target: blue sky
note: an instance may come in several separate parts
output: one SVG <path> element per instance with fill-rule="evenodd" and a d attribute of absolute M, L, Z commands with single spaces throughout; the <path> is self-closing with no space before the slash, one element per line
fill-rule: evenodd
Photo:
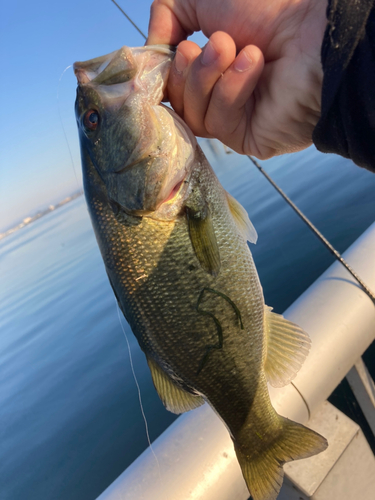
<path fill-rule="evenodd" d="M 78 60 L 84 60 L 111 52 L 124 45 L 137 46 L 145 44 L 143 39 L 110 0 L 45 0 L 2 2 L 2 14 L 0 18 L 0 53 L 2 68 L 2 77 L 0 83 L 0 103 L 1 107 L 0 136 L 0 232 L 37 209 L 59 200 L 80 187 L 81 179 L 78 137 L 73 110 L 75 97 L 76 81 L 71 67 L 65 72 L 59 85 L 59 79 L 65 68 Z M 146 34 L 151 0 L 118 0 L 120 5 Z M 195 35 L 194 40 L 202 46 L 205 42 L 204 35 Z M 61 123 L 60 114 L 72 155 L 75 173 Z M 56 97 L 59 86 L 59 103 Z"/>

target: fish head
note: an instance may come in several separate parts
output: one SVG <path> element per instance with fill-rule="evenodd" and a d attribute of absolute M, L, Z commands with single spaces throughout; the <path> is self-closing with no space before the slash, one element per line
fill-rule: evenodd
<path fill-rule="evenodd" d="M 78 62 L 73 65 L 78 82 L 76 104 L 75 109 L 80 138 L 82 162 L 85 175 L 86 164 L 91 162 L 104 184 L 108 197 L 117 203 L 129 214 L 143 216 L 151 215 L 156 212 L 169 213 L 171 209 L 167 202 L 182 194 L 184 182 L 192 166 L 196 142 L 195 137 L 173 111 L 161 103 L 174 53 L 166 46 L 148 46 L 136 48 L 124 47 L 110 54 L 84 62 Z M 175 203 L 172 211 L 177 212 Z"/>

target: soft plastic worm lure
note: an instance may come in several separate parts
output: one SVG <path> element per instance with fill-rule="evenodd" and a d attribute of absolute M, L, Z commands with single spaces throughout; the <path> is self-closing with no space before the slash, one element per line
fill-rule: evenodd
<path fill-rule="evenodd" d="M 206 364 L 209 353 L 214 349 L 222 349 L 223 345 L 223 334 L 222 327 L 219 320 L 218 320 L 213 313 L 200 309 L 200 303 L 202 302 L 205 291 L 215 294 L 224 299 L 231 305 L 235 312 L 240 324 L 241 329 L 244 329 L 242 321 L 241 314 L 238 308 L 232 300 L 226 295 L 216 290 L 206 287 L 201 290 L 199 295 L 196 307 L 197 312 L 200 314 L 211 317 L 214 321 L 217 328 L 218 342 L 217 344 L 211 345 L 206 346 L 206 351 L 203 357 L 197 372 L 197 376 Z"/>

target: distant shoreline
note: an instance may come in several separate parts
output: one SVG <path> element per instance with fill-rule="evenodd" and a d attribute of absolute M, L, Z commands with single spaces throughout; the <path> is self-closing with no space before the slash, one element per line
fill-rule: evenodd
<path fill-rule="evenodd" d="M 65 198 L 61 201 L 54 205 L 50 205 L 46 208 L 40 211 L 33 216 L 24 218 L 20 223 L 4 232 L 0 234 L 0 240 L 8 236 L 13 233 L 37 220 L 51 212 L 63 206 L 79 197 L 83 194 L 83 190 L 80 190 Z"/>

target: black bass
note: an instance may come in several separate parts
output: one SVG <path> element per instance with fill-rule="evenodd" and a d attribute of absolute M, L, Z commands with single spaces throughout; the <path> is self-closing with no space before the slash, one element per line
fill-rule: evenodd
<path fill-rule="evenodd" d="M 247 242 L 256 242 L 256 233 L 243 207 L 223 189 L 189 129 L 175 113 L 161 103 L 173 53 L 165 46 L 150 46 L 138 48 L 123 48 L 106 56 L 75 64 L 74 68 L 78 81 L 76 113 L 80 139 L 85 194 L 96 236 L 111 284 L 120 307 L 147 358 L 156 390 L 166 407 L 172 412 L 181 413 L 197 407 L 207 401 L 225 423 L 231 435 L 244 478 L 254 500 L 276 499 L 282 483 L 284 462 L 307 457 L 325 450 L 327 443 L 323 437 L 301 425 L 278 415 L 271 404 L 266 383 L 280 387 L 290 382 L 301 366 L 309 350 L 310 340 L 305 332 L 264 305 L 262 290 Z"/>

